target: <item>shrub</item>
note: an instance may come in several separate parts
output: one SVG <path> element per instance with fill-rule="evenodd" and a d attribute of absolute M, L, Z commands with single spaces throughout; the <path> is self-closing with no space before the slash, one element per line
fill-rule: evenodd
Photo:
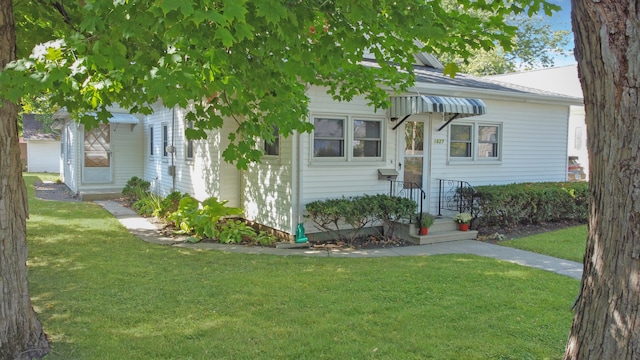
<path fill-rule="evenodd" d="M 343 214 L 348 211 L 346 209 L 351 206 L 351 199 L 343 198 L 337 199 L 333 199 L 319 200 L 311 202 L 306 205 L 307 217 L 311 218 L 317 228 L 330 234 L 331 238 L 337 241 L 343 238 L 343 234 L 341 232 Z"/>
<path fill-rule="evenodd" d="M 178 209 L 180 201 L 184 195 L 178 191 L 173 191 L 160 201 L 159 207 L 154 211 L 153 216 L 163 219 L 167 218 L 170 214 L 176 212 Z"/>
<path fill-rule="evenodd" d="M 410 199 L 379 194 L 372 196 L 373 202 L 371 205 L 372 216 L 377 220 L 383 223 L 388 231 L 383 235 L 388 238 L 392 238 L 394 235 L 396 224 L 401 221 L 410 219 L 412 215 L 416 212 L 417 206 L 416 202 Z"/>
<path fill-rule="evenodd" d="M 588 200 L 589 194 L 588 183 L 578 182 L 562 183 L 528 183 L 497 186 L 480 186 L 475 188 L 477 192 L 474 213 L 479 216 L 476 220 L 478 225 L 498 226 L 511 226 L 515 224 L 538 224 L 547 222 L 570 221 L 576 221 L 583 222 L 587 220 L 588 212 Z"/>
<path fill-rule="evenodd" d="M 342 240 L 350 244 L 359 236 L 364 228 L 378 222 L 383 223 L 389 231 L 385 236 L 391 237 L 397 221 L 408 219 L 415 212 L 417 204 L 409 199 L 384 195 L 366 195 L 356 197 L 320 200 L 311 202 L 306 205 L 307 215 L 314 223 L 318 229 L 328 233 L 334 241 Z"/>
<path fill-rule="evenodd" d="M 139 178 L 134 176 L 128 180 L 125 186 L 122 191 L 123 196 L 125 196 L 129 201 L 134 202 L 142 197 L 149 192 L 150 186 L 150 182 Z"/>
<path fill-rule="evenodd" d="M 185 195 L 180 199 L 178 210 L 169 216 L 169 220 L 173 221 L 180 230 L 176 232 L 184 234 L 193 234 L 201 238 L 215 238 L 219 236 L 218 223 L 223 217 L 234 215 L 240 215 L 243 209 L 225 206 L 228 201 L 218 201 L 216 197 L 211 197 L 201 202 L 189 195 Z"/>
<path fill-rule="evenodd" d="M 157 212 L 161 205 L 161 197 L 149 192 L 145 192 L 140 194 L 138 200 L 135 200 L 131 206 L 134 211 L 135 209 L 137 213 L 143 216 L 153 216 Z"/>

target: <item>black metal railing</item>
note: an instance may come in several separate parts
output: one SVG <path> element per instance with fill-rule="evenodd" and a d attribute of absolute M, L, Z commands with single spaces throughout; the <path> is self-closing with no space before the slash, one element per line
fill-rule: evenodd
<path fill-rule="evenodd" d="M 438 216 L 442 216 L 442 210 L 448 210 L 460 212 L 467 212 L 473 215 L 473 207 L 476 191 L 468 182 L 459 180 L 438 179 L 439 184 L 438 197 Z"/>
<path fill-rule="evenodd" d="M 409 199 L 415 201 L 418 206 L 419 210 L 418 215 L 418 223 L 420 223 L 422 219 L 423 207 L 424 200 L 426 199 L 426 194 L 424 190 L 416 183 L 411 182 L 395 181 L 390 181 L 390 196 L 395 196 Z M 413 217 L 409 222 L 413 222 Z"/>

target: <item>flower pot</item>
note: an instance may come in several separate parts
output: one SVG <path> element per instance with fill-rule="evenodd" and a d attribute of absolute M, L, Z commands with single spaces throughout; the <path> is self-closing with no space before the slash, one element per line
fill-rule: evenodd
<path fill-rule="evenodd" d="M 469 229 L 469 224 L 467 223 L 462 223 L 458 224 L 459 226 L 459 230 L 462 231 L 468 231 Z"/>
<path fill-rule="evenodd" d="M 428 234 L 428 229 L 430 228 L 425 227 L 421 227 L 419 233 L 422 236 L 424 236 Z"/>

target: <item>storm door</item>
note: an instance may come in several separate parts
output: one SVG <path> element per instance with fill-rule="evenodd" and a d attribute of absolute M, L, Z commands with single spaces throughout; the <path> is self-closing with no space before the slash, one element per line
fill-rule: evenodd
<path fill-rule="evenodd" d="M 110 124 L 100 124 L 99 126 L 90 130 L 85 129 L 84 133 L 83 166 L 83 183 L 106 183 L 112 181 L 112 164 L 110 144 Z"/>
<path fill-rule="evenodd" d="M 423 121 L 406 121 L 404 129 L 404 139 L 403 143 L 404 147 L 402 154 L 404 160 L 401 164 L 401 170 L 403 173 L 403 179 L 405 183 L 409 182 L 415 184 L 419 187 L 423 187 L 425 146 L 425 130 Z"/>

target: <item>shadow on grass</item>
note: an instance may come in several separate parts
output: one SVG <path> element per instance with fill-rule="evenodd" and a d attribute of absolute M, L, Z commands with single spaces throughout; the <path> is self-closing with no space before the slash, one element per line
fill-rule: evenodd
<path fill-rule="evenodd" d="M 31 217 L 28 223 L 29 275 L 33 303 L 52 342 L 52 352 L 47 359 L 98 359 L 353 358 L 476 358 L 560 358 L 572 316 L 569 309 L 578 291 L 578 282 L 565 277 L 480 257 L 461 255 L 356 259 L 288 257 L 188 250 L 144 243 L 127 232 L 111 214 L 95 204 L 39 201 L 30 194 Z"/>

